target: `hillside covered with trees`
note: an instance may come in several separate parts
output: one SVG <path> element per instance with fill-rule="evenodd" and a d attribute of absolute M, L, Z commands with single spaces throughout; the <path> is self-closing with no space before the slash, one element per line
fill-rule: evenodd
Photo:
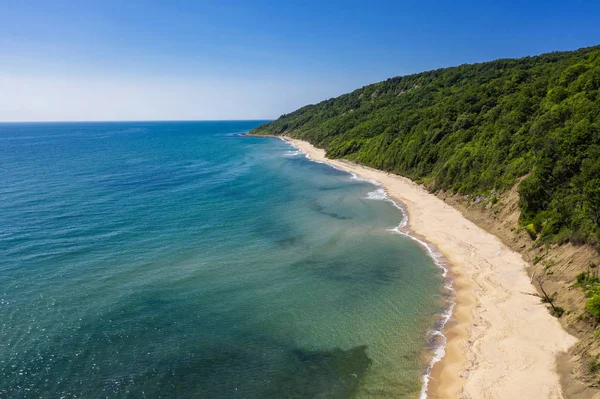
<path fill-rule="evenodd" d="M 255 129 L 251 134 L 287 135 L 305 140 L 325 149 L 330 158 L 343 158 L 408 177 L 424 184 L 433 191 L 443 190 L 494 197 L 518 183 L 522 225 L 533 237 L 545 242 L 588 243 L 597 247 L 600 240 L 600 46 L 569 52 L 557 52 L 518 59 L 506 59 L 442 69 L 389 79 L 313 105 L 309 105 Z"/>

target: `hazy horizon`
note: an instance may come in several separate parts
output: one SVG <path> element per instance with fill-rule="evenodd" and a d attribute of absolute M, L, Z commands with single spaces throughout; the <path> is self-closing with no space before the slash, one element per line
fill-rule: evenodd
<path fill-rule="evenodd" d="M 217 4 L 206 2 L 173 5 L 158 1 L 145 2 L 143 6 L 124 5 L 114 1 L 74 4 L 66 1 L 48 2 L 0 4 L 0 122 L 213 120 L 270 120 L 308 104 L 312 104 L 388 78 L 456 65 L 575 49 L 600 44 L 600 33 L 595 27 L 600 21 L 600 5 L 581 1 L 567 3 L 533 1 L 517 7 L 468 1 L 460 4 L 441 4 L 437 2 L 374 2 L 367 5 L 357 2 L 283 4 L 275 7 L 264 1 Z"/>
<path fill-rule="evenodd" d="M 180 122 L 269 122 L 276 119 L 157 119 L 135 120 L 127 120 L 122 120 L 44 120 L 34 121 L 14 120 L 0 121 L 0 124 L 31 124 L 58 123 L 56 124 L 65 123 L 140 123 L 149 122 L 158 123 L 165 122 L 163 123 Z"/>

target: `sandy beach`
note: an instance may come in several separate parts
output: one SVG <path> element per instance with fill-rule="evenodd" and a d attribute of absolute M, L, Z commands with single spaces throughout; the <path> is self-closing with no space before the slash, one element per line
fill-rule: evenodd
<path fill-rule="evenodd" d="M 463 217 L 460 212 L 408 179 L 346 161 L 326 159 L 324 151 L 304 141 L 287 138 L 290 143 L 317 161 L 326 162 L 334 166 L 354 173 L 360 177 L 378 181 L 387 191 L 389 196 L 403 204 L 408 213 L 408 228 L 411 234 L 434 245 L 445 257 L 456 294 L 454 311 L 444 331 L 447 338 L 446 355 L 433 367 L 428 392 L 428 398 L 563 398 L 556 363 L 557 354 L 566 351 L 577 340 L 566 332 L 535 295 L 536 291 L 526 273 L 526 264 L 519 254 L 512 251 L 497 238 Z"/>

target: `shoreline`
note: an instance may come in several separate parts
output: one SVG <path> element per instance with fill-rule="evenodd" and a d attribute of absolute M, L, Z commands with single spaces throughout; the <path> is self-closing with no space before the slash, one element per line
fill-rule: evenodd
<path fill-rule="evenodd" d="M 439 361 L 434 357 L 430 365 L 430 373 L 424 374 L 421 398 L 451 398 L 466 397 L 503 398 L 511 397 L 564 398 L 555 361 L 559 354 L 567 351 L 577 340 L 566 332 L 541 302 L 526 272 L 526 262 L 497 238 L 466 219 L 460 212 L 407 178 L 342 160 L 325 158 L 325 150 L 316 148 L 307 142 L 287 137 L 276 136 L 297 148 L 311 159 L 354 174 L 363 179 L 377 182 L 408 218 L 407 227 L 399 226 L 396 231 L 422 243 L 433 256 L 431 243 L 447 262 L 442 265 L 432 256 L 440 268 L 448 270 L 447 280 L 454 292 L 454 300 L 448 320 L 442 327 L 446 343 Z"/>

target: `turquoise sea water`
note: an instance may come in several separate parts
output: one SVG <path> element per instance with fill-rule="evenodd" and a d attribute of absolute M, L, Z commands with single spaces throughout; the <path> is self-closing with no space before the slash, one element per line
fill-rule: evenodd
<path fill-rule="evenodd" d="M 135 122 L 105 123 L 0 124 L 0 397 L 131 398 L 342 398 L 417 397 L 429 357 L 428 334 L 443 306 L 441 271 L 415 241 L 389 231 L 401 222 L 402 214 L 369 183 L 325 165 L 309 161 L 281 140 L 239 136 L 260 122 Z"/>

